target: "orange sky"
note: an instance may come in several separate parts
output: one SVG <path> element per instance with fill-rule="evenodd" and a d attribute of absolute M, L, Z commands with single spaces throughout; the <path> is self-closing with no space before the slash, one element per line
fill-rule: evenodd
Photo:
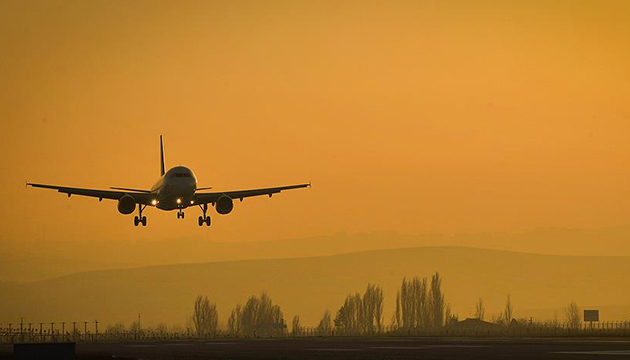
<path fill-rule="evenodd" d="M 630 220 L 630 1 L 276 1 L 171 2 L 113 1 L 9 1 L 0 4 L 0 239 L 109 240 L 195 235 L 209 240 L 236 241 L 287 238 L 348 231 L 392 230 L 405 233 L 514 232 L 543 227 L 596 227 L 627 226 Z M 193 168 L 202 185 L 224 190 L 312 181 L 313 188 L 237 203 L 229 216 L 215 215 L 212 228 L 197 227 L 198 209 L 189 209 L 185 221 L 177 221 L 175 214 L 147 210 L 148 227 L 135 229 L 132 217 L 118 214 L 115 202 L 76 197 L 69 199 L 53 191 L 24 188 L 24 181 L 102 188 L 113 186 L 149 188 L 158 177 L 158 135 L 164 134 L 167 166 L 184 165 Z"/>

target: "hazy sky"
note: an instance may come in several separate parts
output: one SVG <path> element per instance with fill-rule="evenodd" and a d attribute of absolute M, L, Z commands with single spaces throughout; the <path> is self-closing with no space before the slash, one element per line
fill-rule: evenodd
<path fill-rule="evenodd" d="M 235 241 L 286 238 L 349 231 L 393 230 L 406 233 L 513 232 L 542 227 L 596 227 L 626 226 L 630 221 L 630 2 L 626 1 L 119 1 L 2 1 L 0 12 L 0 239 L 114 240 L 174 236 L 199 236 L 209 240 Z M 236 203 L 232 215 L 214 216 L 212 228 L 197 227 L 198 209 L 188 209 L 185 221 L 178 220 L 174 214 L 147 209 L 148 227 L 135 229 L 132 216 L 118 214 L 115 202 L 65 196 L 52 191 L 25 188 L 24 181 L 99 188 L 114 186 L 149 188 L 159 175 L 158 136 L 164 134 L 167 166 L 184 165 L 191 167 L 202 185 L 225 190 L 313 181 L 313 188 Z"/>

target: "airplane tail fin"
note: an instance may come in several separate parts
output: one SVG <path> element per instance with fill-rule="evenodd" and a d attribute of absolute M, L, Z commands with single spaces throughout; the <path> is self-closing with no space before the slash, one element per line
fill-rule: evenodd
<path fill-rule="evenodd" d="M 165 173 L 165 168 L 164 155 L 163 144 L 162 135 L 160 135 L 160 150 L 161 168 L 161 175 L 162 177 Z"/>

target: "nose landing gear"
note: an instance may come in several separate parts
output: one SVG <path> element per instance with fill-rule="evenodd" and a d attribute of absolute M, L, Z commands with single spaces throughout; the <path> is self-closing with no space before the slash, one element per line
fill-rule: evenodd
<path fill-rule="evenodd" d="M 134 217 L 134 226 L 138 226 L 141 222 L 142 226 L 146 226 L 147 222 L 147 217 L 142 215 L 142 211 L 146 208 L 147 205 L 141 205 L 138 207 L 139 211 L 139 215 Z"/>
<path fill-rule="evenodd" d="M 185 214 L 181 208 L 180 209 L 177 214 L 177 218 L 180 219 L 184 219 L 185 215 Z"/>
<path fill-rule="evenodd" d="M 211 224 L 211 220 L 210 216 L 207 216 L 207 212 L 208 206 L 207 204 L 199 205 L 199 207 L 202 209 L 203 215 L 198 217 L 198 225 L 202 227 L 205 222 L 206 226 L 210 226 Z"/>

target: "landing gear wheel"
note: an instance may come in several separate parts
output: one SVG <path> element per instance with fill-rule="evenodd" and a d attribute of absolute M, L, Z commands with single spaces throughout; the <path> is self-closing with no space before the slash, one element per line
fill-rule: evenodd
<path fill-rule="evenodd" d="M 199 206 L 204 214 L 201 216 L 199 216 L 198 221 L 199 226 L 202 226 L 205 222 L 207 226 L 210 226 L 211 222 L 211 220 L 210 216 L 207 216 L 208 204 L 207 203 Z"/>
<path fill-rule="evenodd" d="M 139 215 L 134 217 L 134 226 L 136 226 L 137 227 L 141 222 L 142 226 L 146 226 L 147 220 L 146 216 L 143 216 L 142 213 L 144 209 L 145 209 L 147 205 L 140 205 L 138 209 L 139 209 Z"/>
<path fill-rule="evenodd" d="M 181 218 L 184 219 L 185 215 L 185 213 L 183 212 L 181 212 Z"/>

